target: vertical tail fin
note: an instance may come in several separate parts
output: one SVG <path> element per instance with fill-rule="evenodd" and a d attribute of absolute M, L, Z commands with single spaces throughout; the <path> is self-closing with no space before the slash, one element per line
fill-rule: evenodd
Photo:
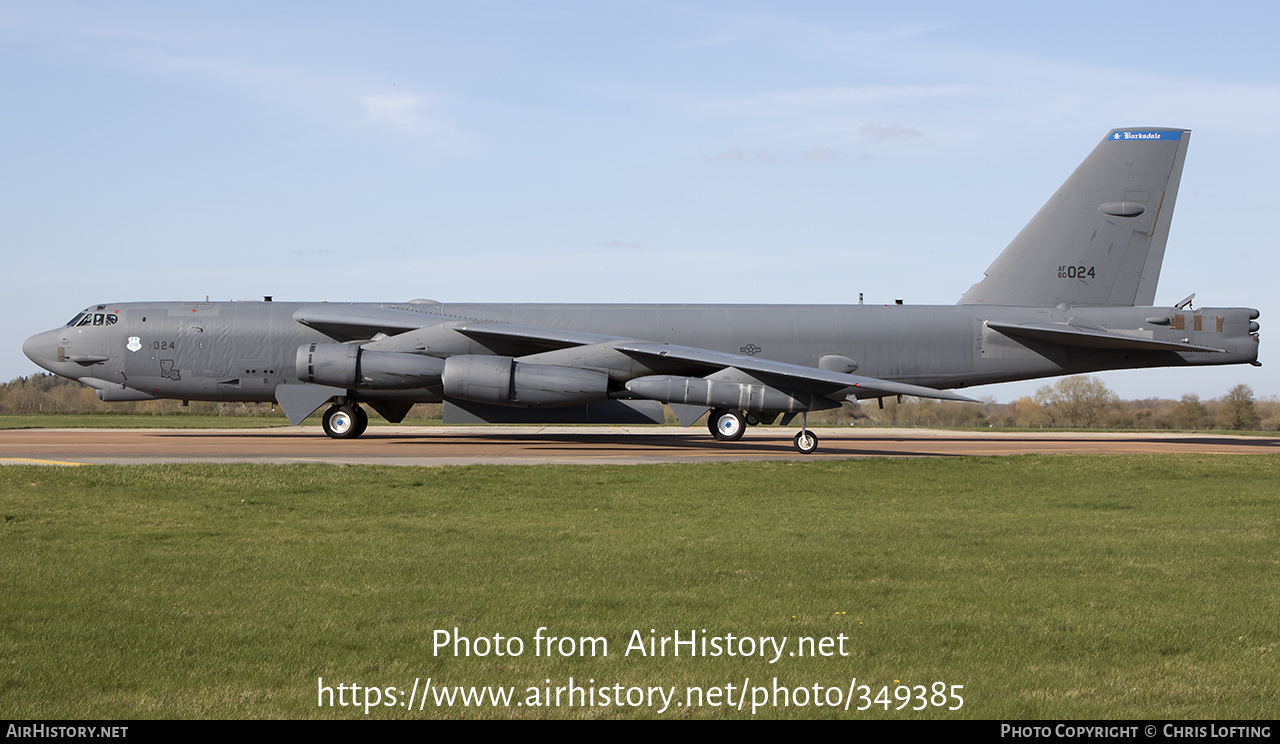
<path fill-rule="evenodd" d="M 1143 128 L 1112 130 L 987 269 L 984 279 L 971 287 L 958 304 L 1034 306 L 1145 306 L 1153 304 L 1190 133 L 1187 129 Z"/>

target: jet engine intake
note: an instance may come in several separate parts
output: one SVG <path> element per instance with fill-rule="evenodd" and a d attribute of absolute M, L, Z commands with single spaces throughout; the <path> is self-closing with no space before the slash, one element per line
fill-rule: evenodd
<path fill-rule="evenodd" d="M 840 403 L 824 397 L 801 391 L 785 390 L 766 385 L 689 377 L 654 375 L 633 379 L 624 386 L 638 396 L 667 403 L 692 405 L 757 412 L 788 413 L 822 410 L 839 407 Z"/>
<path fill-rule="evenodd" d="M 444 396 L 474 402 L 519 407 L 558 407 L 606 400 L 608 391 L 608 377 L 604 373 L 579 368 L 516 362 L 512 357 L 477 355 L 457 355 L 446 359 L 442 376 Z"/>
<path fill-rule="evenodd" d="M 299 346 L 296 358 L 297 377 L 304 382 L 349 389 L 395 390 L 421 388 L 439 384 L 445 361 L 439 358 L 404 352 L 367 351 L 355 344 L 317 343 Z"/>

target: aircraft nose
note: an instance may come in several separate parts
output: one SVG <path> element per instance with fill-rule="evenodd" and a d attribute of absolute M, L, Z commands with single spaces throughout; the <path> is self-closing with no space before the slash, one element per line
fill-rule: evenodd
<path fill-rule="evenodd" d="M 25 355 L 33 362 L 46 370 L 53 371 L 57 361 L 57 349 L 59 338 L 59 330 L 52 330 L 34 335 L 25 341 L 22 348 Z"/>

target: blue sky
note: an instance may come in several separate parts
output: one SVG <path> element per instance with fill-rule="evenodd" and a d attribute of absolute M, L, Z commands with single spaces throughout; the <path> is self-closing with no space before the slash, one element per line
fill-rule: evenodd
<path fill-rule="evenodd" d="M 279 300 L 384 301 L 424 297 L 449 301 L 854 303 L 862 291 L 869 302 L 954 303 L 1109 128 L 1176 125 L 1194 131 L 1156 303 L 1170 304 L 1195 291 L 1198 305 L 1259 307 L 1264 368 L 1108 372 L 1102 378 L 1124 397 L 1220 396 L 1242 381 L 1261 395 L 1280 395 L 1267 328 L 1277 321 L 1274 212 L 1280 159 L 1280 64 L 1272 39 L 1279 11 L 1269 4 L 1115 3 L 960 3 L 734 2 L 226 2 L 221 3 L 107 2 L 0 2 L 0 163 L 0 237 L 9 279 L 0 307 L 9 321 L 0 332 L 0 380 L 39 371 L 20 352 L 22 340 L 97 302 L 275 297 Z M 1044 382 L 973 389 L 1009 401 Z"/>

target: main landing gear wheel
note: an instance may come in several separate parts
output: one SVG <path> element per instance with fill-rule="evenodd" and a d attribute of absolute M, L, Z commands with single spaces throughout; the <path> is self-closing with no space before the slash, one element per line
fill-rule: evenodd
<path fill-rule="evenodd" d="M 363 433 L 368 423 L 367 413 L 359 406 L 354 404 L 341 404 L 330 407 L 324 414 L 322 418 L 322 425 L 325 432 L 329 437 L 337 439 L 345 439 L 358 437 Z"/>
<path fill-rule="evenodd" d="M 743 436 L 746 424 L 745 419 L 741 412 L 735 410 L 717 409 L 712 411 L 708 419 L 708 426 L 710 431 L 717 440 L 724 441 L 737 441 Z"/>
<path fill-rule="evenodd" d="M 812 454 L 818 448 L 818 439 L 813 432 L 807 430 L 803 430 L 794 437 L 794 445 L 797 451 L 802 454 Z"/>
<path fill-rule="evenodd" d="M 357 431 L 355 437 L 362 436 L 366 430 L 369 422 L 368 414 L 363 407 L 357 404 L 351 404 L 357 417 Z"/>

